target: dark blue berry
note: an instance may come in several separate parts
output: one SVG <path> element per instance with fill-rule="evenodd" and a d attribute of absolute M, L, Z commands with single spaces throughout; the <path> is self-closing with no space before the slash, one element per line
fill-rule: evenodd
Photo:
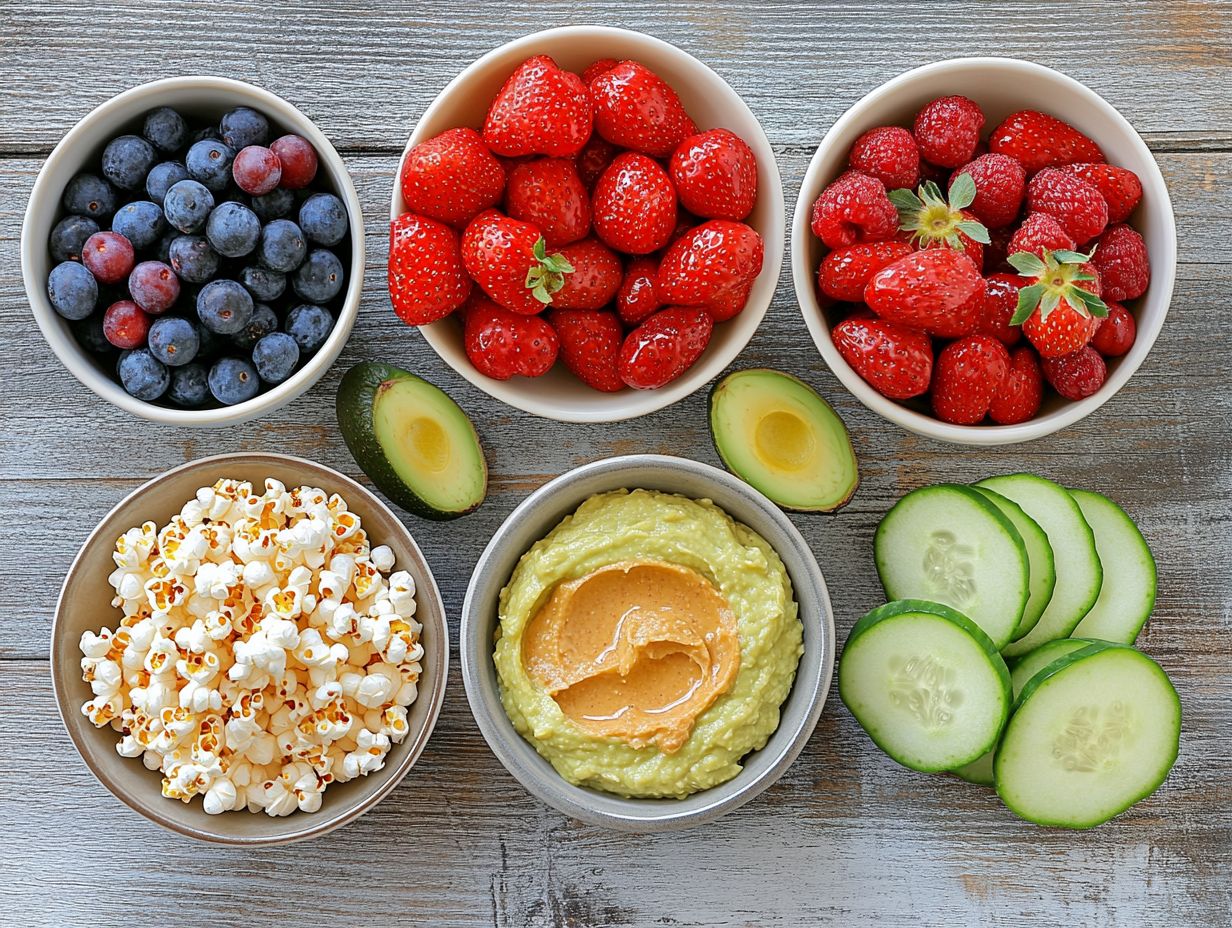
<path fill-rule="evenodd" d="M 258 254 L 259 261 L 269 269 L 285 273 L 293 272 L 303 261 L 307 252 L 307 243 L 298 225 L 286 219 L 278 219 L 267 224 L 262 230 Z"/>
<path fill-rule="evenodd" d="M 170 374 L 167 368 L 147 349 L 142 348 L 123 352 L 118 363 L 118 373 L 124 389 L 136 398 L 146 401 L 156 400 L 166 392 L 170 384 Z"/>
<path fill-rule="evenodd" d="M 310 304 L 303 304 L 292 309 L 285 320 L 284 330 L 294 338 L 303 353 L 308 354 L 317 350 L 327 339 L 332 328 L 334 320 L 330 313 L 322 307 Z"/>
<path fill-rule="evenodd" d="M 264 223 L 276 219 L 289 217 L 294 207 L 295 197 L 292 191 L 284 188 L 277 188 L 267 194 L 252 197 L 252 209 Z"/>
<path fill-rule="evenodd" d="M 224 114 L 220 122 L 221 139 L 236 152 L 250 145 L 265 145 L 269 139 L 270 127 L 267 119 L 260 113 L 252 108 L 240 106 Z"/>
<path fill-rule="evenodd" d="M 148 335 L 148 345 L 151 352 L 159 361 L 169 366 L 177 366 L 189 363 L 195 358 L 199 350 L 199 338 L 193 325 L 185 318 L 168 316 L 155 319 L 150 327 Z"/>
<path fill-rule="evenodd" d="M 93 354 L 110 355 L 115 349 L 106 338 L 104 333 L 102 313 L 94 313 L 84 319 L 71 322 L 71 328 L 76 339 L 81 346 Z"/>
<path fill-rule="evenodd" d="M 115 214 L 112 221 L 112 230 L 126 236 L 136 250 L 142 251 L 154 245 L 165 232 L 167 227 L 162 208 L 157 204 L 148 200 L 136 200 L 122 206 Z"/>
<path fill-rule="evenodd" d="M 292 336 L 281 332 L 274 332 L 261 338 L 252 349 L 253 364 L 262 380 L 271 384 L 278 384 L 290 377 L 299 362 L 300 350 L 298 343 Z"/>
<path fill-rule="evenodd" d="M 243 268 L 240 274 L 240 281 L 257 300 L 270 301 L 276 300 L 284 292 L 286 284 L 286 278 L 284 274 L 256 265 Z"/>
<path fill-rule="evenodd" d="M 208 383 L 210 391 L 217 400 L 226 405 L 233 405 L 249 400 L 257 394 L 260 388 L 260 381 L 256 370 L 246 361 L 233 357 L 219 359 L 211 368 L 208 375 Z"/>
<path fill-rule="evenodd" d="M 212 247 L 222 256 L 232 258 L 240 257 L 251 253 L 256 246 L 261 234 L 261 222 L 252 210 L 238 202 L 224 202 L 217 206 L 210 215 L 206 224 L 205 235 Z"/>
<path fill-rule="evenodd" d="M 143 136 L 158 149 L 166 153 L 172 153 L 183 147 L 187 139 L 188 129 L 184 119 L 179 113 L 169 107 L 160 107 L 147 114 L 143 124 Z"/>
<path fill-rule="evenodd" d="M 68 183 L 63 195 L 62 202 L 66 211 L 72 214 L 86 216 L 97 220 L 107 216 L 115 211 L 117 199 L 116 191 L 107 181 L 95 175 L 89 174 L 79 174 Z"/>
<path fill-rule="evenodd" d="M 307 239 L 329 247 L 337 244 L 346 236 L 348 225 L 345 207 L 339 198 L 329 193 L 316 193 L 303 202 L 299 211 L 299 224 Z"/>
<path fill-rule="evenodd" d="M 186 408 L 198 408 L 206 403 L 210 395 L 205 367 L 198 363 L 190 363 L 174 369 L 171 373 L 171 383 L 166 395 L 168 400 L 177 405 Z"/>
<path fill-rule="evenodd" d="M 278 317 L 270 307 L 263 303 L 255 303 L 253 314 L 248 324 L 239 332 L 232 336 L 232 341 L 236 346 L 245 350 L 252 350 L 256 343 L 270 333 L 277 331 L 279 324 Z"/>
<path fill-rule="evenodd" d="M 161 237 L 154 250 L 154 255 L 155 259 L 163 263 L 170 264 L 170 248 L 171 244 L 177 237 L 181 237 L 177 230 L 172 229 Z"/>
<path fill-rule="evenodd" d="M 187 170 L 181 163 L 172 161 L 158 163 L 151 170 L 146 179 L 146 193 L 151 200 L 161 205 L 164 201 L 167 191 L 175 184 L 188 178 Z"/>
<path fill-rule="evenodd" d="M 105 178 L 114 185 L 124 190 L 136 190 L 141 188 L 150 170 L 157 161 L 158 156 L 153 146 L 143 138 L 135 135 L 124 135 L 113 140 L 105 147 L 102 157 L 102 172 Z"/>
<path fill-rule="evenodd" d="M 49 300 L 57 312 L 62 316 L 71 320 L 85 319 L 94 310 L 98 300 L 98 284 L 92 273 L 80 263 L 73 261 L 64 261 L 53 268 L 48 277 L 47 290 Z"/>
<path fill-rule="evenodd" d="M 189 320 L 197 333 L 199 344 L 197 360 L 204 361 L 214 359 L 228 347 L 228 339 L 224 336 L 216 334 L 206 328 L 197 320 Z"/>
<path fill-rule="evenodd" d="M 49 239 L 49 246 L 52 259 L 57 262 L 80 260 L 82 246 L 87 238 L 99 230 L 98 224 L 88 216 L 68 215 L 61 219 L 53 229 Z"/>
<path fill-rule="evenodd" d="M 183 235 L 174 239 L 169 246 L 167 262 L 182 280 L 192 283 L 203 283 L 213 278 L 218 270 L 220 259 L 203 237 L 194 235 Z"/>
<path fill-rule="evenodd" d="M 204 140 L 194 143 L 188 150 L 185 161 L 186 168 L 191 178 L 198 181 L 214 192 L 219 193 L 224 191 L 230 178 L 230 168 L 235 152 L 224 143 L 212 140 Z"/>
<path fill-rule="evenodd" d="M 254 302 L 248 292 L 236 280 L 214 280 L 205 285 L 197 295 L 196 306 L 198 317 L 204 326 L 217 334 L 233 335 L 239 332 L 250 322 L 255 309 Z"/>
<path fill-rule="evenodd" d="M 215 204 L 213 195 L 209 189 L 197 180 L 187 179 L 175 183 L 166 193 L 163 203 L 163 210 L 170 225 L 182 232 L 193 233 L 202 229 Z"/>
<path fill-rule="evenodd" d="M 295 272 L 292 278 L 293 289 L 300 298 L 311 303 L 324 304 L 336 297 L 341 290 L 344 282 L 344 272 L 341 262 L 333 252 L 323 248 L 314 248 L 308 255 L 304 262 Z"/>

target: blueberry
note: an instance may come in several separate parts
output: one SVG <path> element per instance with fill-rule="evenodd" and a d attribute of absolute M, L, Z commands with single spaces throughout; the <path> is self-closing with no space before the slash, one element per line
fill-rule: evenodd
<path fill-rule="evenodd" d="M 300 350 L 297 341 L 290 335 L 280 332 L 274 332 L 261 338 L 254 346 L 252 352 L 253 363 L 262 380 L 271 384 L 278 384 L 290 377 L 299 362 Z"/>
<path fill-rule="evenodd" d="M 193 283 L 203 283 L 212 279 L 218 270 L 220 259 L 202 236 L 184 235 L 176 238 L 170 244 L 167 262 L 181 279 Z"/>
<path fill-rule="evenodd" d="M 340 242 L 347 233 L 348 225 L 345 207 L 339 198 L 329 193 L 316 193 L 303 202 L 299 211 L 299 225 L 308 239 L 323 245 L 332 246 Z"/>
<path fill-rule="evenodd" d="M 92 174 L 78 174 L 67 185 L 62 198 L 63 206 L 68 213 L 90 217 L 97 220 L 113 213 L 116 207 L 117 197 L 115 189 L 104 179 Z"/>
<path fill-rule="evenodd" d="M 127 392 L 137 398 L 146 401 L 156 400 L 166 392 L 170 383 L 170 375 L 166 367 L 154 357 L 148 349 L 142 348 L 123 352 L 118 363 L 118 372 L 122 385 Z"/>
<path fill-rule="evenodd" d="M 163 203 L 163 210 L 170 225 L 182 232 L 191 233 L 200 232 L 215 204 L 213 193 L 197 180 L 187 179 L 175 183 L 166 193 Z"/>
<path fill-rule="evenodd" d="M 170 248 L 171 244 L 176 238 L 181 237 L 177 230 L 172 229 L 165 233 L 160 239 L 153 250 L 154 254 L 154 259 L 164 263 L 170 264 Z"/>
<path fill-rule="evenodd" d="M 256 214 L 246 206 L 236 202 L 225 202 L 216 207 L 208 218 L 205 233 L 207 239 L 216 252 L 225 257 L 234 258 L 243 256 L 252 252 L 256 246 L 261 234 L 261 224 Z"/>
<path fill-rule="evenodd" d="M 300 298 L 311 303 L 324 304 L 336 297 L 343 287 L 344 273 L 341 262 L 333 252 L 323 248 L 314 248 L 308 255 L 304 262 L 295 272 L 292 278 L 293 289 Z"/>
<path fill-rule="evenodd" d="M 190 363 L 174 369 L 171 373 L 171 383 L 166 395 L 168 400 L 179 406 L 187 408 L 197 408 L 205 404 L 210 397 L 206 368 L 198 363 Z"/>
<path fill-rule="evenodd" d="M 294 338 L 303 353 L 307 354 L 316 351 L 326 340 L 333 326 L 334 319 L 328 311 L 319 306 L 308 304 L 303 304 L 292 309 L 285 320 L 284 327 L 285 331 Z"/>
<path fill-rule="evenodd" d="M 290 220 L 278 219 L 267 224 L 262 230 L 258 254 L 261 264 L 270 269 L 284 273 L 294 271 L 303 261 L 307 252 L 307 245 L 300 227 Z"/>
<path fill-rule="evenodd" d="M 201 324 L 199 320 L 191 319 L 189 320 L 197 334 L 199 343 L 199 347 L 196 360 L 203 361 L 216 358 L 228 345 L 228 338 L 212 332 Z"/>
<path fill-rule="evenodd" d="M 158 163 L 151 170 L 146 179 L 146 192 L 149 199 L 161 205 L 170 187 L 179 182 L 188 178 L 187 170 L 181 163 L 172 161 Z"/>
<path fill-rule="evenodd" d="M 178 366 L 191 362 L 199 351 L 199 338 L 192 324 L 184 318 L 168 316 L 156 319 L 151 325 L 148 334 L 149 349 L 156 359 L 169 366 Z"/>
<path fill-rule="evenodd" d="M 196 303 L 198 317 L 204 326 L 217 334 L 233 335 L 241 331 L 251 320 L 255 307 L 251 296 L 238 282 L 223 279 L 210 282 L 198 293 Z"/>
<path fill-rule="evenodd" d="M 208 375 L 208 386 L 215 399 L 226 405 L 234 405 L 253 398 L 260 390 L 260 381 L 256 370 L 246 361 L 233 357 L 219 359 L 211 368 Z"/>
<path fill-rule="evenodd" d="M 71 328 L 76 339 L 81 346 L 93 354 L 109 355 L 115 350 L 106 338 L 103 327 L 103 313 L 94 313 L 84 319 L 72 322 Z"/>
<path fill-rule="evenodd" d="M 102 157 L 102 170 L 104 177 L 117 187 L 126 190 L 135 190 L 141 187 L 158 156 L 153 146 L 143 138 L 135 135 L 125 135 L 112 140 L 104 149 Z"/>
<path fill-rule="evenodd" d="M 162 208 L 158 204 L 148 200 L 136 200 L 122 206 L 115 214 L 112 221 L 112 229 L 128 238 L 136 250 L 143 250 L 154 245 L 167 229 Z"/>
<path fill-rule="evenodd" d="M 188 127 L 182 116 L 171 107 L 161 107 L 148 113 L 144 119 L 142 135 L 158 149 L 166 153 L 172 153 L 183 147 L 188 137 Z"/>
<path fill-rule="evenodd" d="M 224 191 L 230 178 L 230 168 L 235 152 L 222 142 L 211 140 L 203 140 L 195 143 L 188 150 L 185 161 L 186 168 L 191 178 L 198 181 L 214 192 Z"/>
<path fill-rule="evenodd" d="M 232 336 L 232 342 L 238 347 L 247 351 L 252 350 L 257 342 L 271 333 L 277 331 L 279 324 L 278 317 L 270 307 L 263 303 L 255 303 L 253 314 L 248 324 L 239 332 Z"/>
<path fill-rule="evenodd" d="M 269 138 L 270 128 L 268 121 L 262 114 L 252 108 L 241 106 L 226 113 L 220 121 L 221 139 L 229 146 L 236 151 L 251 145 L 265 145 Z"/>
<path fill-rule="evenodd" d="M 47 291 L 50 302 L 60 315 L 71 320 L 85 319 L 94 310 L 98 300 L 98 283 L 92 273 L 80 263 L 73 261 L 65 261 L 54 267 L 48 278 Z"/>
<path fill-rule="evenodd" d="M 274 219 L 284 218 L 290 216 L 295 204 L 295 197 L 291 190 L 281 188 L 277 188 L 268 194 L 252 197 L 252 208 L 263 222 L 268 222 Z"/>
<path fill-rule="evenodd" d="M 57 262 L 80 260 L 82 246 L 89 236 L 100 230 L 98 225 L 92 218 L 76 215 L 69 215 L 61 219 L 53 229 L 49 239 L 49 246 L 52 259 Z"/>
<path fill-rule="evenodd" d="M 256 300 L 271 301 L 277 299 L 284 292 L 286 284 L 286 278 L 284 274 L 256 265 L 243 268 L 240 274 L 240 281 Z"/>

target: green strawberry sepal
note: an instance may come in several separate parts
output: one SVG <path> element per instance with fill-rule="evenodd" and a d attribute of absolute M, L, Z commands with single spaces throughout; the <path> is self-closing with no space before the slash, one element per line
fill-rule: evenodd
<path fill-rule="evenodd" d="M 1108 307 L 1101 298 L 1078 284 L 1095 280 L 1095 276 L 1082 269 L 1094 255 L 1094 247 L 1089 254 L 1064 249 L 1055 251 L 1043 250 L 1043 257 L 1030 252 L 1017 252 L 1007 257 L 1007 261 L 1021 276 L 1034 278 L 1037 282 L 1020 289 L 1016 310 L 1010 320 L 1010 325 L 1022 325 L 1038 308 L 1041 323 L 1065 300 L 1080 315 L 1102 318 L 1108 316 Z"/>
<path fill-rule="evenodd" d="M 533 253 L 536 263 L 529 268 L 525 280 L 526 288 L 532 290 L 532 294 L 537 301 L 549 306 L 553 300 L 553 295 L 564 286 L 566 274 L 572 273 L 575 269 L 563 255 L 558 253 L 549 256 L 546 252 L 546 243 L 542 235 L 533 246 Z"/>
<path fill-rule="evenodd" d="M 989 232 L 982 223 L 966 218 L 962 213 L 974 200 L 977 186 L 969 173 L 963 173 L 956 178 L 949 190 L 948 199 L 944 197 L 938 185 L 932 181 L 924 181 L 918 189 L 918 193 L 906 188 L 889 191 L 888 197 L 899 213 L 900 229 L 912 233 L 912 240 L 918 239 L 927 244 L 942 243 L 955 250 L 965 250 L 959 232 L 963 233 L 971 240 L 985 245 L 990 243 Z"/>

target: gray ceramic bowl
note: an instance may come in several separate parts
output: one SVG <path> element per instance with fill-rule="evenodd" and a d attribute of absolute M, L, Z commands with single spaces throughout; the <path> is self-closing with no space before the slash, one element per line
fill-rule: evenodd
<path fill-rule="evenodd" d="M 777 780 L 801 751 L 819 719 L 829 686 L 833 667 L 835 635 L 827 587 L 814 555 L 797 529 L 778 507 L 742 481 L 709 465 L 669 456 L 635 455 L 602 460 L 568 472 L 535 491 L 515 509 L 493 537 L 477 563 L 465 597 L 460 630 L 463 678 L 471 708 L 481 731 L 499 760 L 528 791 L 558 810 L 584 822 L 632 832 L 660 832 L 708 822 L 748 802 Z M 629 799 L 567 783 L 514 728 L 501 705 L 492 651 L 496 631 L 499 594 L 523 553 L 591 495 L 620 488 L 645 488 L 712 500 L 735 519 L 762 535 L 781 556 L 792 581 L 804 629 L 804 651 L 791 692 L 783 705 L 780 724 L 763 749 L 747 756 L 742 771 L 729 781 L 683 799 Z"/>
<path fill-rule="evenodd" d="M 70 737 L 91 771 L 120 800 L 156 823 L 190 837 L 232 845 L 283 844 L 321 835 L 358 817 L 391 792 L 419 757 L 432 731 L 444 697 L 448 663 L 448 645 L 443 603 L 429 566 L 403 523 L 373 494 L 348 477 L 314 462 L 277 454 L 227 454 L 205 458 L 177 467 L 136 489 L 113 508 L 88 537 L 66 576 L 53 622 L 51 650 L 52 679 L 58 707 Z M 149 519 L 162 527 L 200 487 L 211 485 L 223 476 L 260 483 L 270 476 L 289 486 L 309 484 L 343 496 L 375 544 L 389 545 L 396 557 L 396 569 L 408 570 L 417 584 L 417 620 L 421 623 L 424 652 L 418 698 L 408 712 L 409 733 L 401 743 L 393 746 L 382 770 L 326 789 L 320 811 L 277 818 L 241 811 L 212 816 L 204 812 L 200 799 L 187 804 L 162 797 L 160 774 L 146 769 L 139 759 L 121 757 L 115 749 L 120 736 L 110 728 L 96 728 L 79 711 L 92 692 L 81 676 L 79 640 L 84 630 L 114 625 L 120 614 L 107 605 L 114 594 L 106 579 L 114 566 L 111 557 L 116 537 Z"/>

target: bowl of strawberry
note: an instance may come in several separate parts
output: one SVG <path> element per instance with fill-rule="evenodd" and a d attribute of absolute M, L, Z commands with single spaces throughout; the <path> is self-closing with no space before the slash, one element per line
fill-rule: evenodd
<path fill-rule="evenodd" d="M 793 223 L 793 279 L 804 319 L 827 365 L 868 408 L 918 434 L 959 443 L 994 446 L 1048 435 L 1090 414 L 1115 394 L 1141 364 L 1161 329 L 1171 297 L 1176 263 L 1175 223 L 1165 182 L 1146 145 L 1122 115 L 1094 91 L 1050 68 L 1014 59 L 974 58 L 940 62 L 907 72 L 874 90 L 846 112 L 826 135 L 806 172 Z"/>
<path fill-rule="evenodd" d="M 51 348 L 79 381 L 107 401 L 145 418 L 168 424 L 214 426 L 236 423 L 268 412 L 296 398 L 318 380 L 342 349 L 358 311 L 363 271 L 363 224 L 358 198 L 345 167 L 330 143 L 308 118 L 278 96 L 248 83 L 215 77 L 179 77 L 143 84 L 108 100 L 82 119 L 51 153 L 32 190 L 22 234 L 23 273 L 33 313 Z"/>
<path fill-rule="evenodd" d="M 770 144 L 752 112 L 724 80 L 690 54 L 657 39 L 625 29 L 579 26 L 537 32 L 501 46 L 473 63 L 448 85 L 420 119 L 404 153 L 392 196 L 389 289 L 393 309 L 404 322 L 417 327 L 442 359 L 478 388 L 516 408 L 561 421 L 617 421 L 658 410 L 700 389 L 734 359 L 753 335 L 773 296 L 782 257 L 784 220 L 781 183 Z"/>

